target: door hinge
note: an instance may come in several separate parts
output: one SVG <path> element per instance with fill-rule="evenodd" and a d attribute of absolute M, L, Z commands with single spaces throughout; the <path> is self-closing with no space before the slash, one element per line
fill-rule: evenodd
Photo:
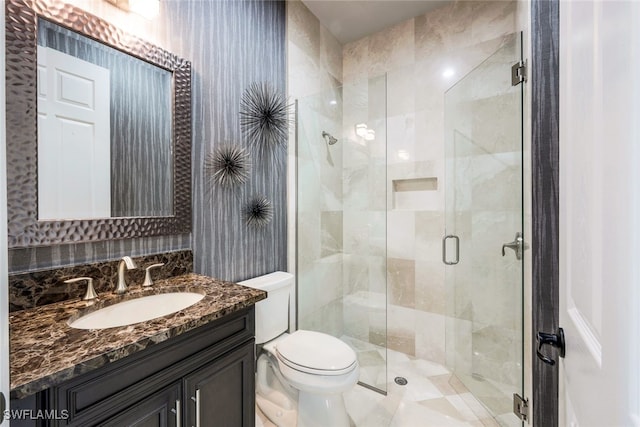
<path fill-rule="evenodd" d="M 523 421 L 527 421 L 528 417 L 528 411 L 529 407 L 528 404 L 528 400 L 522 397 L 515 392 L 513 395 L 513 411 L 516 416 Z"/>
<path fill-rule="evenodd" d="M 522 61 L 519 61 L 512 66 L 511 70 L 512 82 L 512 86 L 517 86 L 517 85 L 526 81 L 526 75 L 527 71 L 526 62 Z"/>

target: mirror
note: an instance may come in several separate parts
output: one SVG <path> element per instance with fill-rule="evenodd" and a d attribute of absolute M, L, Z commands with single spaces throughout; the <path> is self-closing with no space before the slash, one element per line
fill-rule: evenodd
<path fill-rule="evenodd" d="M 38 23 L 37 52 L 38 128 L 38 220 L 48 220 L 146 216 L 170 216 L 173 212 L 173 178 L 171 120 L 171 72 L 146 62 L 46 20 L 39 18 Z"/>
<path fill-rule="evenodd" d="M 106 22 L 80 9 L 62 3 L 31 0 L 7 0 L 6 40 L 7 84 L 7 165 L 9 229 L 9 248 L 159 235 L 189 233 L 191 228 L 190 152 L 191 148 L 190 63 L 156 46 L 125 33 Z"/>

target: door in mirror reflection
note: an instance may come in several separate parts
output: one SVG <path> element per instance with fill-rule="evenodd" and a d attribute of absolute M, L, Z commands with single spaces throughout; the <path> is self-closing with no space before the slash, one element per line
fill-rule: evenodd
<path fill-rule="evenodd" d="M 38 58 L 38 220 L 85 219 L 120 217 L 161 217 L 174 215 L 173 194 L 173 166 L 172 109 L 173 77 L 171 72 L 39 17 L 37 30 Z M 93 70 L 103 70 L 100 80 L 96 80 L 98 72 Z"/>
<path fill-rule="evenodd" d="M 110 163 L 110 115 L 109 70 L 55 50 L 38 46 L 38 191 L 38 214 L 40 219 L 79 218 L 105 218 L 111 216 Z"/>

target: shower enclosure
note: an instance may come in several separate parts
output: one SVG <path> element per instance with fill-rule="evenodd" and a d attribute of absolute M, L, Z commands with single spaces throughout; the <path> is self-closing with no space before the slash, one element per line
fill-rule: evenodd
<path fill-rule="evenodd" d="M 502 426 L 522 425 L 512 412 L 513 394 L 523 395 L 523 257 L 526 246 L 523 235 L 522 134 L 523 84 L 512 84 L 512 66 L 521 60 L 521 38 L 519 33 L 501 38 L 495 45 L 500 48 L 444 93 L 444 112 L 426 118 L 444 129 L 444 142 L 433 135 L 415 135 L 415 146 L 394 140 L 398 120 L 387 117 L 387 104 L 399 100 L 389 92 L 389 79 L 412 75 L 412 70 L 399 70 L 377 78 L 365 79 L 297 100 L 297 174 L 297 328 L 320 331 L 339 337 L 355 348 L 361 369 L 360 384 L 385 393 L 393 380 L 387 348 L 424 359 L 433 353 L 446 366 Z M 445 147 L 436 160 L 420 161 L 412 158 L 426 142 Z M 441 332 L 418 323 L 425 313 L 428 318 L 443 319 Z M 444 289 L 443 314 L 428 289 Z M 415 222 L 415 228 L 404 228 L 403 217 Z M 415 97 L 443 96 L 443 92 L 419 94 Z M 443 351 L 420 348 L 433 343 Z M 416 319 L 414 325 L 403 325 L 404 319 Z"/>
<path fill-rule="evenodd" d="M 386 391 L 387 294 L 386 277 L 386 77 L 381 77 L 359 81 L 298 100 L 297 107 L 297 299 L 298 327 L 327 333 L 342 339 L 356 350 L 360 367 L 360 383 L 381 391 Z"/>

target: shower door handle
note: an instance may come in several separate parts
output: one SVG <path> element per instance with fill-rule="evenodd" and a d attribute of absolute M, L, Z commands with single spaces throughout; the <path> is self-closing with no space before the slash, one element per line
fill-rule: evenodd
<path fill-rule="evenodd" d="M 455 265 L 459 263 L 460 253 L 459 237 L 455 235 L 446 235 L 442 241 L 442 260 L 444 264 L 449 265 Z M 447 240 L 452 238 L 455 242 L 456 247 L 455 256 L 455 261 L 447 261 Z"/>
<path fill-rule="evenodd" d="M 502 254 L 503 258 L 506 254 L 504 249 L 507 248 L 514 250 L 517 260 L 522 260 L 524 250 L 528 248 L 524 241 L 523 236 L 521 232 L 517 232 L 514 241 L 508 243 L 502 244 Z"/>

